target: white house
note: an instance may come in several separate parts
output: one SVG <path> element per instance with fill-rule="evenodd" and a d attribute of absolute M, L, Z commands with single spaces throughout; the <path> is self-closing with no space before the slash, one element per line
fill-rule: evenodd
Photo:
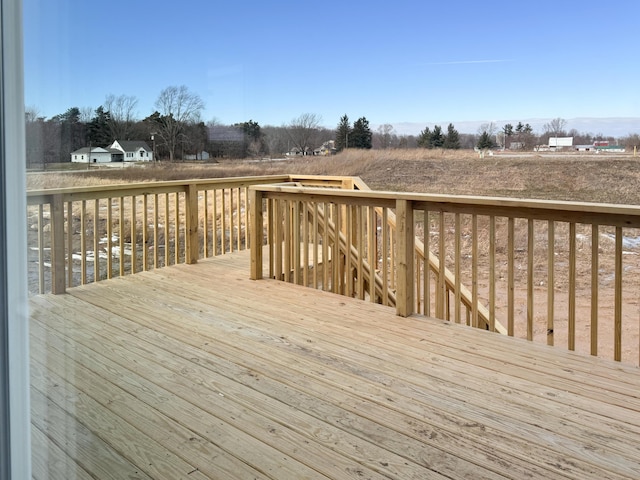
<path fill-rule="evenodd" d="M 573 137 L 559 137 L 549 136 L 549 148 L 552 150 L 560 150 L 566 147 L 573 147 Z"/>
<path fill-rule="evenodd" d="M 115 140 L 109 148 L 118 150 L 123 153 L 125 162 L 154 161 L 152 149 L 143 141 L 119 141 Z"/>
<path fill-rule="evenodd" d="M 79 163 L 98 163 L 123 162 L 123 153 L 119 150 L 109 148 L 107 149 L 99 147 L 84 147 L 71 153 L 71 161 Z"/>

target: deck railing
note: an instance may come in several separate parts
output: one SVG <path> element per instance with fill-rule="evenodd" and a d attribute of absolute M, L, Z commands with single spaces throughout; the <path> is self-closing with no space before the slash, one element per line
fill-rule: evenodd
<path fill-rule="evenodd" d="M 194 263 L 199 259 L 248 248 L 248 230 L 247 187 L 254 184 L 289 181 L 290 176 L 266 176 L 260 177 L 159 182 L 53 189 L 28 192 L 29 258 L 30 292 L 63 293 L 65 288 L 179 263 Z"/>
<path fill-rule="evenodd" d="M 180 263 L 194 263 L 199 259 L 247 248 L 253 240 L 251 277 L 261 278 L 263 248 L 267 248 L 269 276 L 395 307 L 400 316 L 417 313 L 602 356 L 638 365 L 640 358 L 640 208 L 632 206 L 383 192 L 372 192 L 357 177 L 275 176 L 146 183 L 28 191 L 30 292 L 62 293 L 69 287 Z"/>
<path fill-rule="evenodd" d="M 357 181 L 344 188 L 308 188 L 301 184 L 261 185 L 250 188 L 253 232 L 265 227 L 265 235 L 252 237 L 252 278 L 262 278 L 262 243 L 268 244 L 270 277 L 395 306 L 399 315 L 422 314 L 542 342 L 639 365 L 640 293 L 637 286 L 640 279 L 640 207 L 633 206 L 367 191 L 359 189 Z"/>

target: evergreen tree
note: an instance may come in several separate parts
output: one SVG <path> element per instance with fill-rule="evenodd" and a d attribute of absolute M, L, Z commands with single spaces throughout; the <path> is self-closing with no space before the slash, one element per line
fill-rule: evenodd
<path fill-rule="evenodd" d="M 74 107 L 70 107 L 65 113 L 54 116 L 49 122 L 59 127 L 60 142 L 59 147 L 59 154 L 56 152 L 57 161 L 67 161 L 71 152 L 87 145 L 87 133 L 86 124 L 81 122 L 80 108 Z"/>
<path fill-rule="evenodd" d="M 484 131 L 481 135 L 479 139 L 477 144 L 477 148 L 481 150 L 485 150 L 493 148 L 495 144 L 491 138 L 490 134 L 486 131 Z"/>
<path fill-rule="evenodd" d="M 346 148 L 348 148 L 349 138 L 351 134 L 351 129 L 348 116 L 346 114 L 341 117 L 337 128 L 335 134 L 335 148 L 337 152 L 339 152 Z"/>
<path fill-rule="evenodd" d="M 430 139 L 430 148 L 439 148 L 443 147 L 445 140 L 445 136 L 443 135 L 441 126 L 435 125 L 432 133 Z"/>
<path fill-rule="evenodd" d="M 265 149 L 263 138 L 263 133 L 259 124 L 260 123 L 250 120 L 246 122 L 234 124 L 234 127 L 242 130 L 244 139 L 243 144 L 244 148 L 243 157 L 247 156 L 247 154 L 256 155 L 262 153 Z"/>
<path fill-rule="evenodd" d="M 362 149 L 372 149 L 372 133 L 368 121 L 365 117 L 361 117 L 356 121 L 354 123 L 351 135 L 350 134 L 349 145 L 350 147 Z"/>
<path fill-rule="evenodd" d="M 112 143 L 114 139 L 111 136 L 110 122 L 111 120 L 110 113 L 100 106 L 95 111 L 95 115 L 87 125 L 88 131 L 88 137 L 92 146 L 106 147 Z"/>
<path fill-rule="evenodd" d="M 424 148 L 431 148 L 431 132 L 428 126 L 422 131 L 421 131 L 417 141 L 419 147 Z"/>
<path fill-rule="evenodd" d="M 459 149 L 461 148 L 458 130 L 457 131 L 451 122 L 448 126 L 446 135 L 443 147 L 446 149 Z"/>

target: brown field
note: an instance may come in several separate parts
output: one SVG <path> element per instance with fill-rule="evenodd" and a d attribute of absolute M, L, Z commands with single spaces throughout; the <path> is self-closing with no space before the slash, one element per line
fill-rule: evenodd
<path fill-rule="evenodd" d="M 331 157 L 299 157 L 294 159 L 253 161 L 225 160 L 219 163 L 163 163 L 127 168 L 103 168 L 55 173 L 29 173 L 28 178 L 28 189 L 135 181 L 147 181 L 288 173 L 299 174 L 353 175 L 361 177 L 372 189 L 449 194 L 460 194 L 632 204 L 640 205 L 640 158 L 629 154 L 612 156 L 566 154 L 560 155 L 529 154 L 525 156 L 488 156 L 481 160 L 473 151 L 379 150 L 367 151 L 351 150 Z"/>

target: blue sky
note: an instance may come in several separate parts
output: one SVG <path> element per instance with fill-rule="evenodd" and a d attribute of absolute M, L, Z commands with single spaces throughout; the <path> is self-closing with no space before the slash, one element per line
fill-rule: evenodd
<path fill-rule="evenodd" d="M 550 118 L 603 117 L 640 117 L 638 17 L 640 19 L 640 1 L 597 1 L 475 2 L 377 1 L 255 1 L 183 0 L 179 2 L 135 0 L 24 0 L 26 103 L 48 118 L 72 106 L 97 108 L 108 94 L 137 96 L 140 119 L 153 112 L 155 99 L 164 87 L 184 84 L 206 102 L 203 120 L 233 123 L 253 119 L 263 125 L 281 125 L 306 112 L 322 115 L 323 124 L 333 129 L 344 112 L 354 119 L 365 115 L 372 124 L 418 124 Z"/>

